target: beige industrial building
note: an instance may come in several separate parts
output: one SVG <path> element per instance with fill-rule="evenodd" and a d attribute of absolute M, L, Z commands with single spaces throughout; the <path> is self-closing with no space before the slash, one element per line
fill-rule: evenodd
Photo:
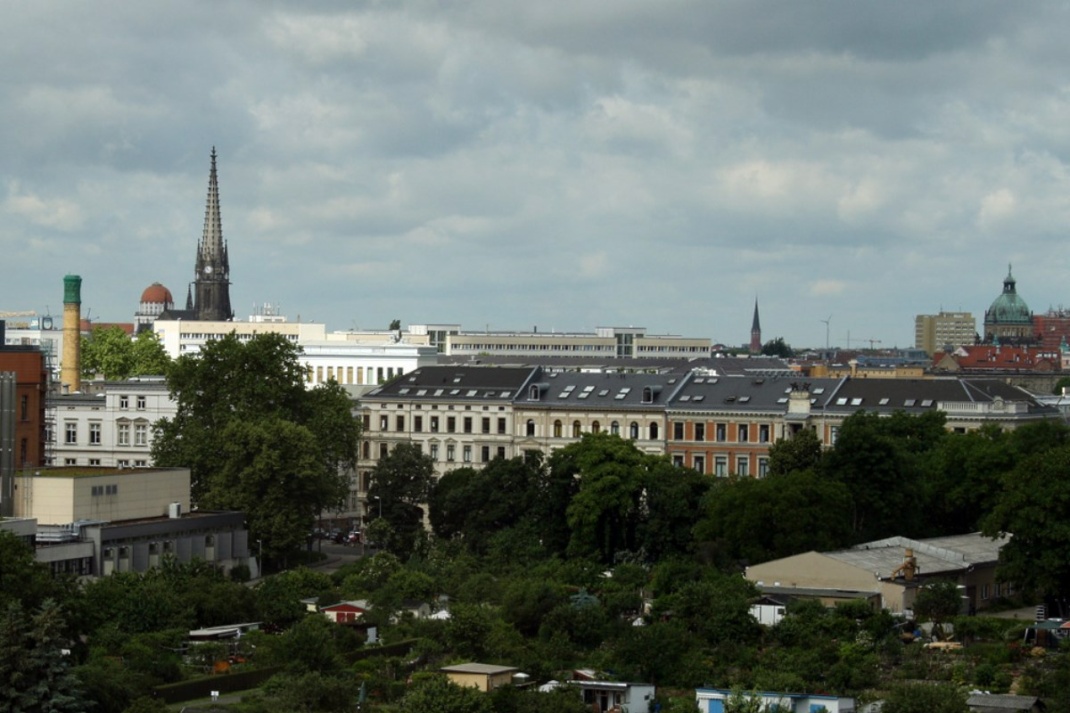
<path fill-rule="evenodd" d="M 166 516 L 174 503 L 178 505 L 180 512 L 188 512 L 190 504 L 190 470 L 185 468 L 148 469 L 90 468 L 60 468 L 42 468 L 32 475 L 15 476 L 15 517 L 35 518 L 41 524 L 58 525 L 79 521 L 98 520 L 114 521 Z"/>
<path fill-rule="evenodd" d="M 106 576 L 114 572 L 144 571 L 161 565 L 168 557 L 185 564 L 195 559 L 216 565 L 226 572 L 237 566 L 247 565 L 256 577 L 258 564 L 251 556 L 243 512 L 190 512 L 190 471 L 183 468 L 43 468 L 15 479 L 15 517 L 1 521 L 0 526 L 36 543 L 36 560 L 49 565 L 54 572 L 86 577 Z"/>
<path fill-rule="evenodd" d="M 952 580 L 962 587 L 964 612 L 986 608 L 998 598 L 1011 594 L 1011 585 L 996 583 L 995 571 L 1000 549 L 1005 541 L 974 533 L 921 540 L 897 537 L 860 544 L 847 549 L 822 553 L 812 551 L 748 567 L 744 576 L 766 594 L 818 599 L 828 602 L 856 599 L 870 600 L 895 613 L 903 612 L 912 608 L 918 588 L 929 582 Z"/>

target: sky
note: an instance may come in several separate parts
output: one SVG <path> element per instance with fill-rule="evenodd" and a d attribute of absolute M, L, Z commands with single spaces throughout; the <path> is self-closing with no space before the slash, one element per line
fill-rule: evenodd
<path fill-rule="evenodd" d="M 293 320 L 325 322 L 330 330 L 386 328 L 388 324 L 460 323 L 464 329 L 588 331 L 600 326 L 634 326 L 729 344 L 747 343 L 756 298 L 765 340 L 781 337 L 794 346 L 912 347 L 915 315 L 962 309 L 982 320 L 1012 263 L 1019 293 L 1035 313 L 1070 303 L 1066 239 L 1070 216 L 1070 42 L 1070 6 L 1064 3 L 649 0 L 506 0 L 131 2 L 113 0 L 0 3 L 0 266 L 0 309 L 61 314 L 64 274 L 81 274 L 83 312 L 100 321 L 132 321 L 142 289 L 161 281 L 183 305 L 204 220 L 210 152 L 217 150 L 223 228 L 231 260 L 231 300 L 239 320 L 269 302 Z"/>

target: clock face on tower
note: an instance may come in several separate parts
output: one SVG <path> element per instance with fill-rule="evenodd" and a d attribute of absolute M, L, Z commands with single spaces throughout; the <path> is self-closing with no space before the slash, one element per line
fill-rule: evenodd
<path fill-rule="evenodd" d="M 207 265 L 204 269 L 205 273 L 209 275 L 213 272 L 213 266 L 211 265 Z"/>

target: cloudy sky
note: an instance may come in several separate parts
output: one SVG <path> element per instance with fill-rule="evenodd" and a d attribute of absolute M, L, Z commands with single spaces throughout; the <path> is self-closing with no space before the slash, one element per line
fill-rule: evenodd
<path fill-rule="evenodd" d="M 352 2 L 96 2 L 4 2 L 0 36 L 0 310 L 61 311 L 63 274 L 83 276 L 83 310 L 104 321 L 131 321 L 142 288 L 159 280 L 183 303 L 202 227 L 211 148 L 217 146 L 223 223 L 231 254 L 232 302 L 241 319 L 258 303 L 277 303 L 291 319 L 326 322 L 330 329 L 383 328 L 391 321 L 461 323 L 465 328 L 567 330 L 630 325 L 739 345 L 748 340 L 754 299 L 760 302 L 764 339 L 782 336 L 795 346 L 824 346 L 827 329 L 832 344 L 911 346 L 914 314 L 967 309 L 982 319 L 1012 262 L 1020 294 L 1035 312 L 1069 303 L 1070 129 L 1070 11 L 1065 3 L 948 2 L 912 3 L 601 0 Z"/>

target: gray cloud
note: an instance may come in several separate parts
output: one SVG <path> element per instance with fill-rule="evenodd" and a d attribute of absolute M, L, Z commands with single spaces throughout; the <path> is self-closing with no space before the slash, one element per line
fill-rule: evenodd
<path fill-rule="evenodd" d="M 231 244 L 234 301 L 240 315 L 256 302 L 277 301 L 291 317 L 324 320 L 331 328 L 382 327 L 391 320 L 460 322 L 468 327 L 574 329 L 624 323 L 740 344 L 747 340 L 754 297 L 760 299 L 766 338 L 781 335 L 794 344 L 823 344 L 829 313 L 833 342 L 879 339 L 886 345 L 911 343 L 914 313 L 963 308 L 983 315 L 1012 260 L 1022 296 L 1036 311 L 1063 303 L 1062 241 L 1070 213 L 1067 164 L 1070 132 L 1063 5 L 954 2 L 905 9 L 895 4 L 703 2 L 427 2 L 295 3 L 31 4 L 8 8 L 0 32 L 0 141 L 0 249 L 10 267 L 0 309 L 58 309 L 63 273 L 82 273 L 84 302 L 103 320 L 130 320 L 142 287 L 159 279 L 183 299 L 202 225 L 209 150 L 219 147 L 224 231 Z"/>

